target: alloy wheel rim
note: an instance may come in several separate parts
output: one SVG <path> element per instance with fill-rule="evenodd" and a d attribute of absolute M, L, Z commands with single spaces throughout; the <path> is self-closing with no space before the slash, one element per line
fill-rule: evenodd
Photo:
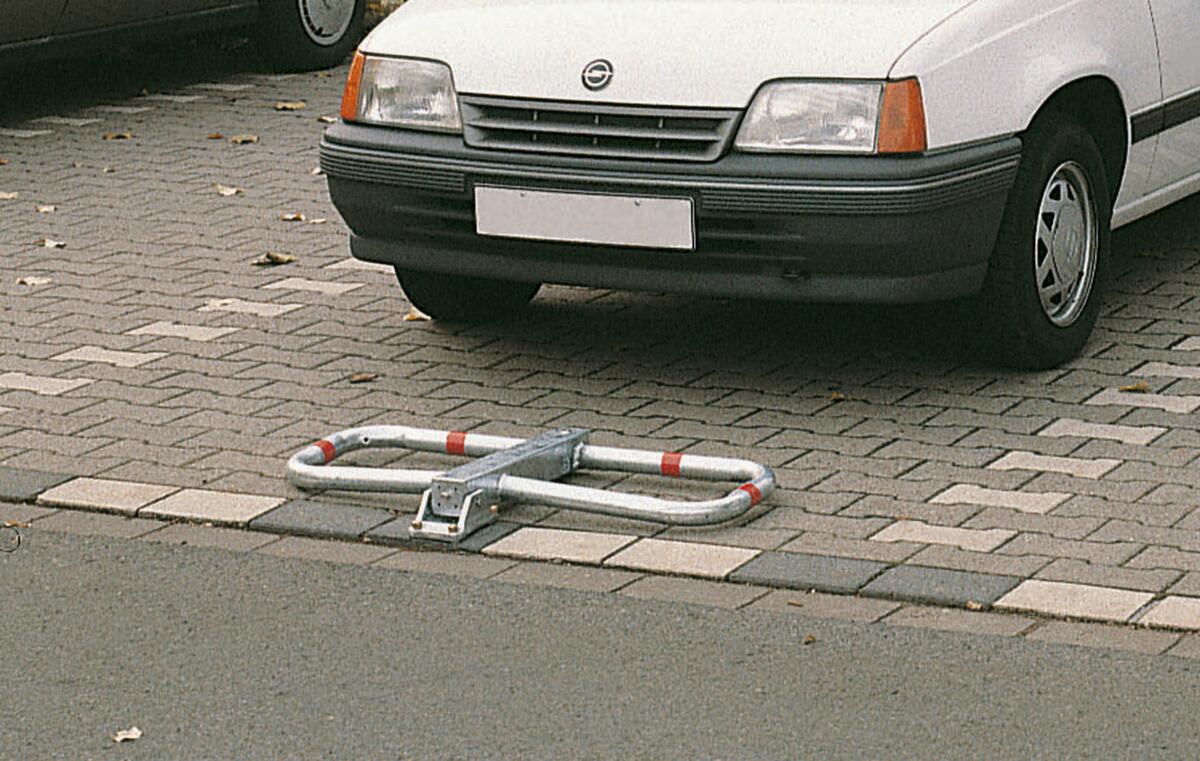
<path fill-rule="evenodd" d="M 307 36 L 318 45 L 333 46 L 343 39 L 353 20 L 357 0 L 297 0 L 301 24 Z"/>
<path fill-rule="evenodd" d="M 1034 245 L 1034 270 L 1040 304 L 1046 317 L 1056 326 L 1067 327 L 1074 323 L 1086 308 L 1095 277 L 1099 239 L 1094 200 L 1086 172 L 1078 163 L 1069 161 L 1062 164 L 1053 172 L 1043 192 L 1038 214 Z"/>

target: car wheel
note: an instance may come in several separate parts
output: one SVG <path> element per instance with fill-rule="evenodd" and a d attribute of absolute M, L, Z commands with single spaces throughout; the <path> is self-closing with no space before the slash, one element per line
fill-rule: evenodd
<path fill-rule="evenodd" d="M 301 71 L 332 67 L 344 61 L 362 39 L 366 0 L 260 0 L 258 39 L 263 51 L 273 68 L 283 71 Z"/>
<path fill-rule="evenodd" d="M 1091 135 L 1074 119 L 1055 113 L 1044 114 L 1025 134 L 1022 161 L 1007 204 L 981 296 L 988 359 L 1026 369 L 1052 368 L 1078 355 L 1087 342 L 1097 319 L 1107 278 L 1111 244 L 1111 196 L 1100 151 Z"/>
<path fill-rule="evenodd" d="M 396 274 L 402 288 L 413 305 L 438 321 L 475 323 L 501 321 L 520 311 L 537 293 L 542 284 L 504 281 L 438 273 L 403 270 L 397 267 Z"/>

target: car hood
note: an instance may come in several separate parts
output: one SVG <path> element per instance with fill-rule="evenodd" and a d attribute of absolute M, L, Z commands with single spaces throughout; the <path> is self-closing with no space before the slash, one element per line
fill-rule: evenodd
<path fill-rule="evenodd" d="M 461 93 L 592 102 L 663 104 L 744 108 L 762 83 L 777 78 L 883 78 L 906 47 L 972 0 L 411 0 L 374 31 L 363 44 L 364 52 L 439 60 L 451 65 L 456 85 Z M 609 87 L 592 93 L 581 84 L 583 67 L 597 58 L 610 60 L 615 72 Z"/>

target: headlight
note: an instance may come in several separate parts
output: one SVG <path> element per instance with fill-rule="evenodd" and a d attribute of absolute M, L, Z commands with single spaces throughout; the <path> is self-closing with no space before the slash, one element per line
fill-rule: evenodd
<path fill-rule="evenodd" d="M 342 102 L 342 115 L 345 120 L 422 130 L 445 132 L 461 132 L 462 126 L 457 97 L 449 67 L 441 63 L 422 60 L 365 56 L 361 53 L 356 55 Z"/>
<path fill-rule="evenodd" d="M 768 84 L 761 89 L 749 108 L 736 141 L 736 148 L 750 152 L 833 153 L 890 153 L 923 151 L 926 147 L 925 124 L 920 88 L 915 79 L 894 82 L 844 83 L 839 82 L 787 81 Z"/>

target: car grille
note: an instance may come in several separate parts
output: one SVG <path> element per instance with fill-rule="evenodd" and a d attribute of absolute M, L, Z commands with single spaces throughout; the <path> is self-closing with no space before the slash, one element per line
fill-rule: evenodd
<path fill-rule="evenodd" d="M 587 156 L 603 158 L 684 161 L 714 161 L 724 153 L 732 137 L 740 111 L 622 106 L 461 96 L 465 143 L 475 148 Z"/>

